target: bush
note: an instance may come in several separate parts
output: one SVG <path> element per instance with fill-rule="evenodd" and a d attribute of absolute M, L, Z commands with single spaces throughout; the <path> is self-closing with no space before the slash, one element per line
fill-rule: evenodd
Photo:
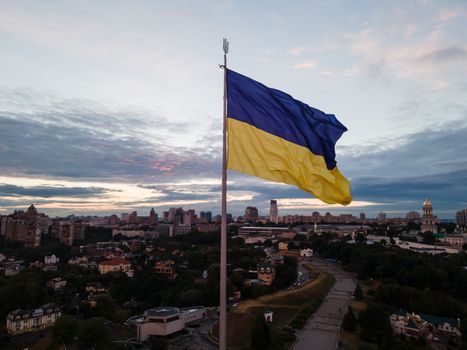
<path fill-rule="evenodd" d="M 349 306 L 347 312 L 344 317 L 342 324 L 342 327 L 347 331 L 351 331 L 349 332 L 355 331 L 357 322 L 357 320 L 354 314 L 351 306 Z"/>
<path fill-rule="evenodd" d="M 252 333 L 251 344 L 251 348 L 257 350 L 265 350 L 270 348 L 271 344 L 271 336 L 269 327 L 266 322 L 262 315 L 258 315 L 255 322 Z"/>

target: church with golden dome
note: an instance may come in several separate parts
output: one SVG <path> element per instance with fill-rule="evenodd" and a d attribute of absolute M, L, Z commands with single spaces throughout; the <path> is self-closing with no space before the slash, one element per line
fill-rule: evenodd
<path fill-rule="evenodd" d="M 423 214 L 422 218 L 421 231 L 422 233 L 427 232 L 438 233 L 438 229 L 437 224 L 438 221 L 436 216 L 434 216 L 432 212 L 433 210 L 431 202 L 427 199 L 423 202 Z"/>

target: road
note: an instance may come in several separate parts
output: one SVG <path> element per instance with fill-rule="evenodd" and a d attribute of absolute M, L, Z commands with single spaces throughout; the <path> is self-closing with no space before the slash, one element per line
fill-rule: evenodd
<path fill-rule="evenodd" d="M 295 350 L 332 350 L 336 349 L 339 330 L 346 309 L 355 288 L 356 284 L 350 275 L 340 269 L 339 265 L 328 263 L 320 259 L 314 258 L 312 264 L 319 269 L 331 274 L 335 277 L 336 282 L 328 294 L 320 307 L 307 322 L 304 328 L 296 333 L 298 339 L 293 348 Z"/>

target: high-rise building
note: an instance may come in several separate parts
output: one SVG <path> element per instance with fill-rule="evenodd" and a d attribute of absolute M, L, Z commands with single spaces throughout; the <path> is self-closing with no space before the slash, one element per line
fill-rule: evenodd
<path fill-rule="evenodd" d="M 456 221 L 457 225 L 464 227 L 466 227 L 467 225 L 467 208 L 462 210 L 461 210 L 456 213 Z"/>
<path fill-rule="evenodd" d="M 360 220 L 365 221 L 366 219 L 366 214 L 363 212 L 362 211 L 359 215 Z"/>
<path fill-rule="evenodd" d="M 125 223 L 128 223 L 129 218 L 129 214 L 127 213 L 121 213 L 121 221 Z"/>
<path fill-rule="evenodd" d="M 157 215 L 154 209 L 152 208 L 151 208 L 149 217 L 149 221 L 152 225 L 153 224 L 157 223 L 158 219 Z"/>
<path fill-rule="evenodd" d="M 249 223 L 254 224 L 257 222 L 258 216 L 258 211 L 256 207 L 250 207 L 250 206 L 246 208 L 245 211 L 244 221 Z"/>
<path fill-rule="evenodd" d="M 278 224 L 279 220 L 277 202 L 277 200 L 270 200 L 270 221 L 276 224 Z"/>
<path fill-rule="evenodd" d="M 138 222 L 138 218 L 137 211 L 134 211 L 129 215 L 128 219 L 128 223 L 131 224 L 136 224 Z"/>
<path fill-rule="evenodd" d="M 212 212 L 210 211 L 201 211 L 200 214 L 200 221 L 203 222 L 211 222 L 212 220 Z"/>
<path fill-rule="evenodd" d="M 60 240 L 60 243 L 71 246 L 77 241 L 84 240 L 85 236 L 85 223 L 79 220 L 75 220 L 67 221 L 58 219 L 58 220 L 53 221 L 52 228 L 52 235 Z"/>
<path fill-rule="evenodd" d="M 118 225 L 119 221 L 118 216 L 114 214 L 112 214 L 109 218 L 109 225 L 113 226 Z"/>
<path fill-rule="evenodd" d="M 5 236 L 6 232 L 6 224 L 8 216 L 4 215 L 0 215 L 0 237 L 1 237 Z"/>
<path fill-rule="evenodd" d="M 427 199 L 426 199 L 423 204 L 423 212 L 421 230 L 422 233 L 427 232 L 437 233 L 438 232 L 437 227 L 437 220 L 436 216 L 433 215 L 432 210 L 432 206 L 431 202 Z"/>
<path fill-rule="evenodd" d="M 1 220 L 1 231 L 7 240 L 24 242 L 26 247 L 40 246 L 41 236 L 41 227 L 44 227 L 44 232 L 45 230 L 46 222 L 48 222 L 48 217 L 43 214 L 38 214 L 34 205 L 31 205 L 26 212 L 20 211 L 16 211 L 12 214 Z M 39 216 L 42 220 L 38 220 Z"/>

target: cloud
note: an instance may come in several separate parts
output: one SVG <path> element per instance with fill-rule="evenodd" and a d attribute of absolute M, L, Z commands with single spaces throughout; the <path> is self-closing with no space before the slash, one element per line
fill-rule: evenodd
<path fill-rule="evenodd" d="M 189 172 L 202 176 L 211 176 L 218 173 L 219 153 L 211 148 L 214 144 L 214 135 L 207 133 L 207 139 L 197 138 L 195 147 L 191 144 L 190 137 L 197 132 L 192 125 L 196 120 L 182 123 L 169 121 L 151 111 L 138 108 L 110 108 L 92 101 L 65 99 L 52 95 L 37 94 L 28 90 L 4 90 L 0 91 L 0 122 L 2 126 L 0 130 L 0 171 L 5 175 L 40 175 L 54 177 L 113 179 L 164 179 L 168 177 L 183 178 Z M 174 144 L 173 133 L 185 136 L 185 146 Z"/>
<path fill-rule="evenodd" d="M 467 51 L 465 48 L 458 46 L 451 46 L 451 47 L 436 49 L 423 55 L 420 59 L 422 62 L 443 63 L 448 63 L 453 61 L 462 60 L 467 58 Z"/>
<path fill-rule="evenodd" d="M 19 196 L 40 197 L 44 198 L 51 197 L 83 197 L 98 196 L 108 191 L 104 188 L 88 187 L 87 188 L 81 187 L 65 187 L 61 186 L 57 187 L 45 186 L 27 187 L 19 186 L 8 184 L 0 184 L 0 196 L 3 197 Z"/>
<path fill-rule="evenodd" d="M 443 9 L 439 14 L 438 19 L 443 22 L 448 21 L 457 17 L 463 14 L 463 11 L 460 9 Z"/>
<path fill-rule="evenodd" d="M 348 148 L 343 151 L 338 158 L 340 161 L 339 166 L 346 175 L 350 177 L 354 198 L 365 201 L 390 203 L 401 208 L 413 208 L 414 203 L 418 203 L 427 196 L 437 203 L 438 208 L 449 211 L 452 219 L 455 210 L 467 205 L 465 194 L 467 190 L 466 176 L 467 172 L 467 163 L 460 155 L 467 154 L 467 123 L 460 121 L 441 126 L 431 128 L 399 138 L 393 147 L 381 147 L 367 146 Z"/>
<path fill-rule="evenodd" d="M 317 67 L 317 63 L 313 61 L 309 60 L 307 61 L 303 61 L 305 62 L 298 63 L 292 66 L 295 69 L 313 69 Z"/>

